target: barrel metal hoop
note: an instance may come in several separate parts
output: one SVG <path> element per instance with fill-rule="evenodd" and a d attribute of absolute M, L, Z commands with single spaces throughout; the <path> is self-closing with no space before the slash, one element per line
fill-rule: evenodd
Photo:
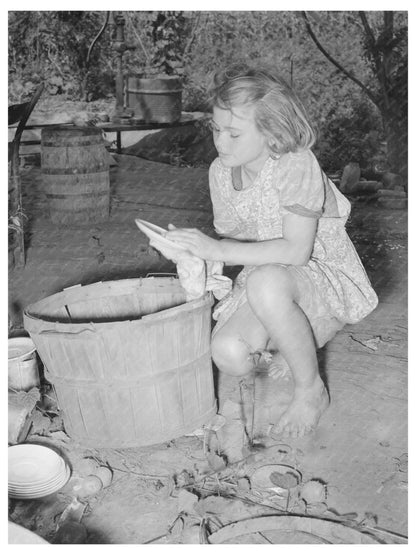
<path fill-rule="evenodd" d="M 46 197 L 50 199 L 57 199 L 70 201 L 71 196 L 75 198 L 81 197 L 84 198 L 96 198 L 98 202 L 98 197 L 103 197 L 107 198 L 109 192 L 105 191 L 99 192 L 91 192 L 87 193 L 83 192 L 70 193 L 66 194 L 54 194 L 46 193 Z M 73 206 L 68 207 L 66 211 L 73 212 Z M 59 207 L 59 210 L 65 211 L 64 207 Z M 85 207 L 85 210 L 89 210 L 91 207 Z M 77 210 L 82 211 L 82 207 Z"/>
<path fill-rule="evenodd" d="M 74 147 L 77 148 L 81 146 L 84 147 L 91 147 L 104 146 L 102 140 L 102 136 L 101 135 L 97 136 L 93 136 L 91 141 L 91 136 L 87 139 L 83 140 L 78 138 L 73 137 L 68 139 L 64 144 L 57 144 L 57 141 L 43 140 L 41 142 L 42 147 L 64 148 L 70 148 Z"/>
<path fill-rule="evenodd" d="M 75 176 L 79 175 L 84 177 L 88 175 L 92 176 L 96 176 L 98 174 L 108 174 L 108 167 L 105 169 L 100 168 L 96 171 L 92 172 L 90 167 L 88 172 L 75 171 L 70 168 L 42 168 L 42 175 L 70 175 Z"/>

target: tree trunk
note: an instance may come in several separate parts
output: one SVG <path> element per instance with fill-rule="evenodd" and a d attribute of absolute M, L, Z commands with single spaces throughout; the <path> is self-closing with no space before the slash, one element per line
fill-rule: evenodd
<path fill-rule="evenodd" d="M 384 20 L 384 26 L 376 38 L 364 11 L 359 13 L 364 29 L 367 44 L 365 48 L 366 54 L 372 61 L 372 68 L 380 89 L 376 94 L 372 89 L 360 81 L 352 72 L 348 71 L 332 57 L 320 42 L 313 31 L 305 11 L 301 13 L 306 25 L 307 31 L 319 49 L 332 64 L 360 87 L 381 113 L 387 144 L 387 160 L 390 171 L 401 175 L 407 189 L 408 151 L 408 134 L 407 130 L 408 122 L 407 108 L 408 102 L 407 97 L 408 91 L 407 54 L 403 55 L 397 63 L 397 49 L 403 39 L 398 39 L 394 35 L 394 12 L 390 11 L 383 12 Z"/>
<path fill-rule="evenodd" d="M 384 122 L 387 144 L 387 160 L 391 170 L 392 171 L 401 175 L 407 187 L 408 157 L 408 87 L 407 78 L 408 78 L 406 66 L 402 65 L 399 69 L 394 80 L 389 80 L 386 85 L 386 94 L 387 100 L 380 108 Z"/>
<path fill-rule="evenodd" d="M 404 122 L 397 118 L 393 117 L 391 113 L 384 114 L 386 139 L 387 143 L 387 160 L 390 171 L 401 175 L 405 184 L 405 188 L 407 189 L 408 157 L 408 143 L 407 122 Z"/>

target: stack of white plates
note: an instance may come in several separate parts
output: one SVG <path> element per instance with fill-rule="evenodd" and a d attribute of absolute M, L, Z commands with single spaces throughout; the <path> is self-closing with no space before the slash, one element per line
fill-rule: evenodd
<path fill-rule="evenodd" d="M 66 483 L 70 476 L 70 470 L 62 457 L 57 454 L 54 450 L 44 446 L 32 444 L 21 444 L 9 447 L 8 452 L 8 489 L 9 497 L 17 499 L 33 499 L 43 497 L 51 494 L 62 488 Z"/>

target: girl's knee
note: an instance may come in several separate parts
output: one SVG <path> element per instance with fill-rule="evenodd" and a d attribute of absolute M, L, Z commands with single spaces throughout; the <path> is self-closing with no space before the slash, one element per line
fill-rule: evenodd
<path fill-rule="evenodd" d="M 288 271 L 286 266 L 275 264 L 268 264 L 256 267 L 248 276 L 246 285 L 247 289 L 247 296 L 250 303 L 257 303 L 261 301 L 270 302 L 278 300 L 281 302 L 285 300 L 293 301 L 295 298 L 295 288 L 293 279 Z"/>
<path fill-rule="evenodd" d="M 217 332 L 212 339 L 211 346 L 211 353 L 213 361 L 219 370 L 225 373 L 236 376 L 241 376 L 247 374 L 252 368 L 252 363 L 248 347 L 237 337 L 232 337 L 226 334 L 221 334 L 221 332 Z"/>

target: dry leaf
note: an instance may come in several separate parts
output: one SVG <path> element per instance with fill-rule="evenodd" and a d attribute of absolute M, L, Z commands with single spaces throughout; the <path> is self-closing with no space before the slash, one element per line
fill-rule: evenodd
<path fill-rule="evenodd" d="M 226 464 L 223 458 L 218 455 L 214 453 L 208 453 L 206 456 L 209 466 L 216 472 L 223 470 L 226 468 Z"/>
<path fill-rule="evenodd" d="M 177 500 L 178 498 L 178 511 L 181 513 L 195 513 L 195 505 L 198 501 L 198 497 L 196 495 L 189 492 L 185 490 L 181 490 L 178 495 Z"/>

